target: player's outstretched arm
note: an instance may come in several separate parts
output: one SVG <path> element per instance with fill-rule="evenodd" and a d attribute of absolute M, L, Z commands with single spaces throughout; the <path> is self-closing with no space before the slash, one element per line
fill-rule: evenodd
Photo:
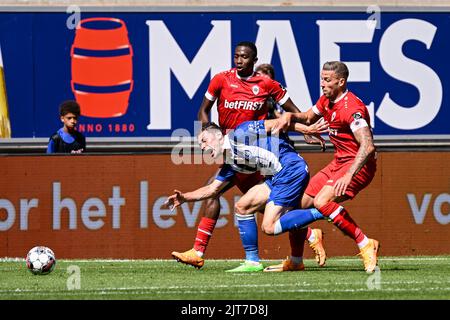
<path fill-rule="evenodd" d="M 304 135 L 305 142 L 309 144 L 317 144 L 321 146 L 322 153 L 326 150 L 326 146 L 325 141 L 320 134 L 324 133 L 328 133 L 329 124 L 323 119 L 325 118 L 321 118 L 313 124 L 309 126 L 303 125 L 305 124 L 295 123 L 295 131 L 298 132 L 303 133 Z"/>
<path fill-rule="evenodd" d="M 293 102 L 290 98 L 285 102 L 285 103 L 280 106 L 287 112 L 296 113 L 300 113 L 301 111 Z"/>
<path fill-rule="evenodd" d="M 319 135 L 322 133 L 327 133 L 329 125 L 326 121 L 322 119 L 322 121 L 318 121 L 313 124 L 308 126 L 300 123 L 294 122 L 289 122 L 285 131 L 289 130 L 311 135 Z M 280 126 L 284 126 L 284 122 L 280 124 L 280 119 L 273 119 L 269 120 L 265 120 L 264 124 L 265 126 L 266 132 L 270 132 L 275 133 L 279 131 L 277 130 Z"/>
<path fill-rule="evenodd" d="M 368 160 L 375 152 L 375 147 L 373 141 L 372 134 L 369 127 L 363 127 L 353 132 L 356 139 L 359 144 L 359 149 L 352 164 L 350 168 L 344 176 L 337 180 L 334 186 L 335 194 L 337 196 L 344 195 L 347 187 L 350 183 L 354 175 L 356 175 Z"/>
<path fill-rule="evenodd" d="M 191 192 L 183 193 L 181 191 L 175 190 L 173 195 L 169 196 L 165 203 L 164 202 L 164 206 L 172 209 L 177 207 L 181 205 L 182 203 L 187 202 L 197 201 L 216 197 L 219 193 L 230 181 L 221 181 L 216 179 L 208 185 L 195 190 Z"/>
<path fill-rule="evenodd" d="M 315 123 L 320 117 L 319 115 L 315 114 L 311 107 L 308 111 L 304 112 L 293 113 L 289 112 L 284 113 L 281 117 L 277 119 L 278 122 L 272 131 L 275 133 L 281 130 L 285 132 L 289 130 L 292 123 L 298 122 L 303 124 L 308 125 Z"/>
<path fill-rule="evenodd" d="M 316 114 L 313 110 L 313 108 L 309 108 L 306 112 L 301 112 L 293 113 L 291 117 L 291 121 L 296 122 L 298 122 L 306 125 L 310 125 L 318 121 L 322 116 Z"/>
<path fill-rule="evenodd" d="M 319 135 L 323 133 L 328 133 L 329 123 L 322 118 L 320 120 L 308 126 L 297 122 L 291 122 L 290 126 L 289 126 L 288 130 L 297 132 L 309 135 Z"/>

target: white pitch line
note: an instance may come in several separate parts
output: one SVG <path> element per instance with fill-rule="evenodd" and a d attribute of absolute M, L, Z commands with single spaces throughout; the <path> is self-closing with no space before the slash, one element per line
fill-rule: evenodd
<path fill-rule="evenodd" d="M 428 291 L 450 291 L 450 287 L 440 288 L 442 287 L 431 287 L 427 288 L 383 288 L 376 290 L 370 290 L 367 288 L 343 289 L 294 289 L 264 290 L 258 293 L 319 293 L 323 292 L 328 293 L 340 293 L 363 292 L 398 292 L 421 291 L 419 292 Z M 43 292 L 35 292 L 42 296 L 50 296 L 59 293 L 68 293 L 72 294 L 83 293 L 88 293 L 102 295 L 110 295 L 123 293 L 128 295 L 132 294 L 139 295 L 146 295 L 153 294 L 151 295 L 170 294 L 211 294 L 211 291 L 204 291 L 200 289 L 179 291 L 175 290 L 165 291 L 142 291 L 142 289 L 120 290 L 111 290 L 100 289 L 96 290 L 82 290 Z M 28 294 L 31 292 L 21 291 L 12 291 L 10 292 L 4 292 L 13 295 L 19 295 Z M 249 291 L 239 290 L 234 290 L 232 295 L 239 294 L 247 294 Z"/>
<path fill-rule="evenodd" d="M 312 287 L 319 284 L 318 283 L 298 282 L 297 283 L 283 284 L 235 284 L 227 285 L 229 284 L 207 286 L 203 285 L 197 288 L 201 290 L 222 289 L 247 288 L 263 288 L 270 287 L 268 288 L 279 287 L 281 288 L 286 287 Z M 142 290 L 175 290 L 192 289 L 192 286 L 175 286 L 160 286 L 138 287 L 97 288 L 80 290 L 85 292 L 108 291 L 119 291 Z M 401 285 L 433 284 L 450 283 L 450 279 L 446 281 L 416 281 L 418 280 L 410 281 L 381 281 L 380 285 L 385 286 L 402 284 Z M 69 291 L 65 289 L 54 290 L 24 289 L 17 288 L 13 289 L 0 290 L 0 293 L 22 292 L 27 293 L 37 293 L 50 291 L 56 293 L 63 293 Z M 354 285 L 358 286 L 362 286 L 366 288 L 365 281 L 359 282 L 330 282 L 320 283 L 320 286 Z M 441 289 L 446 290 L 450 290 L 450 287 L 438 287 Z M 414 290 L 418 288 L 407 289 L 410 290 Z"/>

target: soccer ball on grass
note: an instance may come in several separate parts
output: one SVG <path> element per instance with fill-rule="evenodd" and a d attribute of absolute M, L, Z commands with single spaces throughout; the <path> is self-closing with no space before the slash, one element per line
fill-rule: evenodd
<path fill-rule="evenodd" d="M 56 260 L 54 252 L 50 248 L 43 246 L 36 246 L 31 249 L 28 253 L 26 257 L 26 264 L 28 269 L 32 273 L 36 275 L 44 275 L 48 274 L 54 270 L 56 264 Z"/>

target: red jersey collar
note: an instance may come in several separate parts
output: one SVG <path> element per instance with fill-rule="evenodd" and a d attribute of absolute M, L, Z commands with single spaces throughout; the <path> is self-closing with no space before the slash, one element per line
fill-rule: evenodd
<path fill-rule="evenodd" d="M 254 76 L 255 73 L 253 72 L 250 76 L 246 77 L 243 77 L 239 76 L 239 75 L 236 68 L 233 68 L 236 76 L 238 79 L 246 81 L 247 80 Z"/>
<path fill-rule="evenodd" d="M 333 101 L 330 100 L 331 103 L 335 104 L 339 102 L 341 100 L 347 95 L 348 91 L 348 89 L 346 89 L 342 95 L 340 97 Z"/>

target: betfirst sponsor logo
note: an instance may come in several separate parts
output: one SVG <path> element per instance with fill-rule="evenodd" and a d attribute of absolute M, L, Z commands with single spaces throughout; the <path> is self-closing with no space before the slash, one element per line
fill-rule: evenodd
<path fill-rule="evenodd" d="M 258 102 L 246 101 L 242 100 L 238 101 L 229 101 L 225 100 L 224 107 L 229 109 L 233 109 L 252 110 L 259 110 L 263 107 L 264 103 L 263 101 Z"/>

